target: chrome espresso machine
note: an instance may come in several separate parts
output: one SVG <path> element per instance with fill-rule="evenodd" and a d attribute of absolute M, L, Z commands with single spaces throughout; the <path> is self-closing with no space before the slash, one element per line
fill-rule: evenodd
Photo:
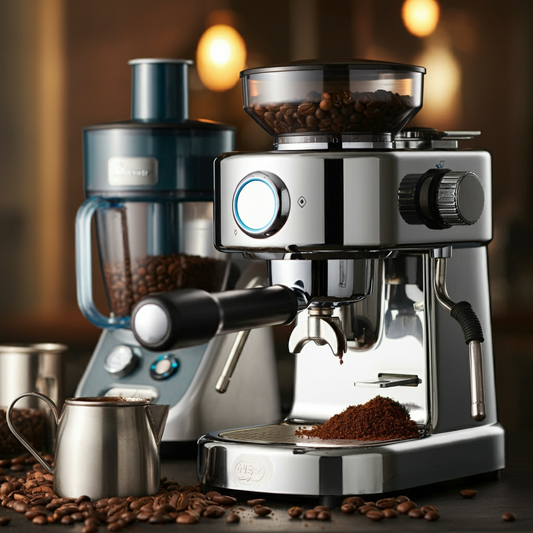
<path fill-rule="evenodd" d="M 447 132 L 421 128 L 402 129 L 422 107 L 424 67 L 374 61 L 356 60 L 341 62 L 299 62 L 243 71 L 244 110 L 274 138 L 274 150 L 264 153 L 225 153 L 215 161 L 215 242 L 217 249 L 268 262 L 269 287 L 214 293 L 195 290 L 169 292 L 144 298 L 132 312 L 132 329 L 140 344 L 154 350 L 191 345 L 228 332 L 296 321 L 288 345 L 296 359 L 293 407 L 285 421 L 211 432 L 199 440 L 198 479 L 206 486 L 254 492 L 328 498 L 352 494 L 384 493 L 479 474 L 496 473 L 504 467 L 504 431 L 497 421 L 492 349 L 487 246 L 492 237 L 491 160 L 487 151 L 458 149 L 458 143 L 478 132 Z M 296 429 L 322 423 L 352 405 L 363 404 L 379 395 L 401 402 L 417 425 L 420 437 L 406 440 L 368 442 L 295 437 Z"/>
<path fill-rule="evenodd" d="M 165 59 L 138 59 L 132 61 L 132 120 L 84 127 L 85 188 L 87 199 L 77 213 L 76 232 L 78 303 L 85 317 L 102 330 L 102 334 L 76 392 L 76 396 L 135 396 L 149 398 L 152 402 L 171 406 L 161 446 L 164 454 L 182 453 L 190 442 L 193 446 L 202 434 L 217 428 L 252 424 L 258 416 L 265 424 L 280 418 L 279 388 L 272 330 L 265 329 L 252 332 L 243 346 L 244 333 L 226 335 L 196 346 L 157 353 L 142 347 L 134 338 L 130 325 L 130 316 L 134 305 L 146 294 L 189 287 L 210 291 L 239 287 L 253 287 L 266 282 L 266 269 L 257 264 L 239 270 L 231 255 L 218 252 L 213 245 L 213 160 L 220 152 L 232 150 L 234 145 L 234 128 L 207 120 L 188 119 L 188 68 L 192 61 Z M 93 221 L 95 226 L 101 271 L 111 314 L 106 317 L 94 303 L 91 247 Z M 228 389 L 231 361 L 242 352 L 243 366 L 237 369 Z M 255 401 L 257 394 L 266 399 L 263 405 Z M 263 379 L 255 380 L 256 371 Z"/>

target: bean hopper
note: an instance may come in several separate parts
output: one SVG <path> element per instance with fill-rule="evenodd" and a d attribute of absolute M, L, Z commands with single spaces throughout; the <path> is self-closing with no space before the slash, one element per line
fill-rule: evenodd
<path fill-rule="evenodd" d="M 187 71 L 191 61 L 162 59 L 138 59 L 132 61 L 132 120 L 86 127 L 83 132 L 86 200 L 78 212 L 76 226 L 78 300 L 80 308 L 87 319 L 103 331 L 75 396 L 131 396 L 149 398 L 152 402 L 171 406 L 161 447 L 162 454 L 184 449 L 180 444 L 193 443 L 205 432 L 221 427 L 254 423 L 256 416 L 269 423 L 279 417 L 279 394 L 271 329 L 254 332 L 243 349 L 244 368 L 235 373 L 231 388 L 222 395 L 214 389 L 229 356 L 240 350 L 241 336 L 229 335 L 196 346 L 157 353 L 142 347 L 134 338 L 130 325 L 131 309 L 142 296 L 156 292 L 188 288 L 216 291 L 265 283 L 265 272 L 254 266 L 241 274 L 229 255 L 218 252 L 213 245 L 213 162 L 218 153 L 234 149 L 234 128 L 207 120 L 189 120 Z M 91 244 L 94 219 L 101 270 L 111 313 L 106 317 L 94 304 Z M 229 386 L 223 378 L 217 389 L 223 393 Z M 263 406 L 254 401 L 258 393 L 267 399 Z M 257 371 L 263 376 L 259 384 L 254 377 Z"/>
<path fill-rule="evenodd" d="M 187 344 L 225 332 L 296 320 L 288 345 L 296 360 L 293 407 L 285 421 L 211 432 L 199 440 L 198 476 L 203 485 L 224 489 L 315 497 L 325 500 L 351 494 L 384 493 L 472 475 L 496 473 L 504 467 L 504 431 L 497 421 L 491 333 L 487 246 L 492 237 L 491 160 L 487 151 L 458 149 L 458 143 L 479 132 L 447 132 L 421 128 L 401 129 L 421 109 L 424 68 L 387 62 L 357 60 L 341 62 L 301 62 L 242 71 L 245 111 L 274 138 L 274 150 L 264 153 L 227 153 L 217 157 L 215 179 L 215 241 L 217 249 L 263 259 L 268 263 L 269 287 L 213 294 L 202 292 L 171 292 L 143 299 L 133 312 L 133 332 L 142 344 L 156 350 Z M 295 429 L 320 424 L 352 405 L 364 404 L 379 395 L 401 402 L 417 425 L 420 437 L 406 440 L 368 442 L 295 437 Z M 202 312 L 202 326 L 188 320 L 192 305 Z"/>

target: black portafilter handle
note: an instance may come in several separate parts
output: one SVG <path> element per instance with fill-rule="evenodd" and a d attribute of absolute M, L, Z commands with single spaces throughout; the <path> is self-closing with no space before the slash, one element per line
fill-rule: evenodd
<path fill-rule="evenodd" d="M 261 327 L 288 324 L 295 318 L 299 309 L 296 291 L 284 286 L 276 285 L 262 288 L 254 288 L 213 293 L 198 289 L 185 289 L 154 294 L 143 298 L 134 308 L 131 319 L 131 326 L 135 337 L 142 346 L 155 352 L 204 344 L 217 335 Z"/>

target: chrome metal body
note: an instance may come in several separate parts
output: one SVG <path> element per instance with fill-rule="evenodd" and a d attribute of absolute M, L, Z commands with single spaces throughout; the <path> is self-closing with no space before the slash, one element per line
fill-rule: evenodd
<path fill-rule="evenodd" d="M 7 419 L 12 432 L 48 471 L 54 474 L 54 492 L 61 497 L 76 498 L 85 494 L 93 500 L 114 496 L 120 497 L 150 495 L 158 492 L 160 480 L 159 446 L 169 410 L 169 405 L 151 405 L 149 400 L 138 398 L 83 398 L 67 399 L 60 416 L 54 403 L 48 397 L 35 393 L 28 393 L 19 397 L 31 395 L 45 401 L 51 408 L 58 424 L 58 435 L 53 467 L 45 461 L 13 426 L 11 419 L 11 411 L 18 398 L 8 408 Z"/>
<path fill-rule="evenodd" d="M 320 497 L 380 493 L 503 469 L 504 465 L 504 432 L 497 420 L 492 351 L 487 246 L 492 238 L 491 171 L 490 155 L 482 151 L 457 151 L 455 142 L 471 133 L 429 136 L 402 135 L 391 151 L 349 150 L 330 151 L 298 150 L 289 143 L 274 152 L 258 154 L 226 154 L 217 159 L 215 182 L 215 221 L 217 248 L 269 261 L 270 284 L 282 284 L 303 292 L 308 302 L 308 310 L 300 312 L 288 346 L 296 357 L 294 403 L 288 418 L 279 424 L 213 432 L 200 439 L 198 475 L 204 485 L 228 489 Z M 404 221 L 398 206 L 398 193 L 403 177 L 443 168 L 477 176 L 485 200 L 477 221 L 463 223 L 459 215 L 443 230 Z M 403 404 L 419 426 L 420 439 L 373 443 L 326 441 L 294 437 L 295 428 L 324 422 L 350 405 L 365 403 L 380 393 Z M 283 224 L 272 224 L 264 231 L 249 213 L 245 221 L 247 227 L 258 228 L 256 233 L 242 231 L 233 192 L 244 177 L 258 171 L 278 176 L 286 192 Z M 450 317 L 448 305 L 460 300 L 468 301 L 476 312 L 484 334 L 483 352 L 466 345 L 459 325 Z M 483 390 L 487 416 L 472 418 L 470 407 Z M 474 364 L 471 383 L 469 365 Z M 442 276 L 443 257 L 447 272 Z M 342 358 L 342 366 L 332 353 Z"/>

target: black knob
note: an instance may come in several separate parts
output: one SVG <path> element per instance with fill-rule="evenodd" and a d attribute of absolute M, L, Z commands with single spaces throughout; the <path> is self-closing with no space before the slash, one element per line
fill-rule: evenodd
<path fill-rule="evenodd" d="M 484 192 L 482 184 L 475 173 L 467 171 L 452 171 L 448 169 L 433 169 L 421 175 L 408 175 L 402 180 L 398 192 L 399 211 L 402 217 L 408 224 L 423 224 L 432 229 L 443 229 L 458 225 L 472 225 L 481 217 L 484 207 Z"/>

